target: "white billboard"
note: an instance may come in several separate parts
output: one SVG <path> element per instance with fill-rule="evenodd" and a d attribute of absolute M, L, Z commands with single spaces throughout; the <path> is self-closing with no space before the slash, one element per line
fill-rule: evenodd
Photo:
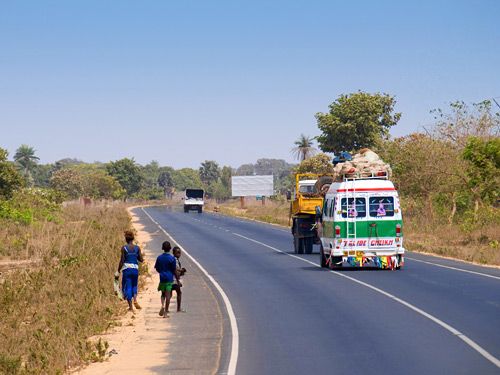
<path fill-rule="evenodd" d="M 235 176 L 231 177 L 232 185 L 232 196 L 235 197 L 258 196 L 266 196 L 268 197 L 274 195 L 274 180 L 273 175 L 265 175 L 261 176 Z"/>

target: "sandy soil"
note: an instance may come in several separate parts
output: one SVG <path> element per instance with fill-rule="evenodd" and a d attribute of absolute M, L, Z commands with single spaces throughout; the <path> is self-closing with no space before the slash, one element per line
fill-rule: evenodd
<path fill-rule="evenodd" d="M 151 236 L 143 230 L 143 226 L 139 224 L 138 219 L 129 208 L 129 213 L 132 219 L 132 223 L 137 232 L 137 241 L 144 253 L 151 276 L 146 278 L 146 285 L 139 293 L 139 301 L 143 310 L 136 310 L 135 314 L 129 313 L 121 320 L 122 326 L 115 328 L 112 332 L 92 338 L 92 342 L 101 338 L 109 343 L 106 362 L 94 363 L 76 373 L 87 375 L 100 374 L 139 374 L 155 373 L 153 369 L 166 365 L 168 361 L 167 349 L 172 335 L 169 322 L 169 318 L 163 319 L 157 315 L 160 307 L 159 294 L 156 289 L 159 281 L 157 272 L 153 272 L 155 257 L 147 247 L 147 243 L 151 240 Z"/>

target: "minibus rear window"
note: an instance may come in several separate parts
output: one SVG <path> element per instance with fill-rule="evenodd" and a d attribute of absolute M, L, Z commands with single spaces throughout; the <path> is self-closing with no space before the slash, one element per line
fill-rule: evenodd
<path fill-rule="evenodd" d="M 381 217 L 394 216 L 394 197 L 369 197 L 369 212 L 371 217 Z"/>
<path fill-rule="evenodd" d="M 348 198 L 348 205 L 347 202 L 347 198 L 342 198 L 341 203 L 342 218 L 353 217 L 366 217 L 366 202 L 365 198 L 355 198 L 355 206 L 354 203 L 354 198 Z"/>

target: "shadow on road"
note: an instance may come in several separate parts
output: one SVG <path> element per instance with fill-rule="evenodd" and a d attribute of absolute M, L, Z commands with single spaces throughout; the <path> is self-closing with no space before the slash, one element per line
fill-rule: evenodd
<path fill-rule="evenodd" d="M 310 266 L 304 266 L 306 267 L 301 267 L 302 270 L 309 271 L 323 271 L 324 269 L 318 267 Z"/>
<path fill-rule="evenodd" d="M 350 266 L 338 268 L 333 269 L 316 267 L 312 266 L 306 266 L 300 268 L 306 271 L 324 271 L 345 272 L 353 272 L 374 271 L 392 271 L 388 269 L 381 269 L 377 267 L 348 267 Z"/>

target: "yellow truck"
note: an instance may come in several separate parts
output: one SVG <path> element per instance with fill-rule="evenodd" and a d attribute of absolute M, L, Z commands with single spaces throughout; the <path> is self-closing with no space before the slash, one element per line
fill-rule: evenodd
<path fill-rule="evenodd" d="M 317 189 L 316 184 L 321 175 L 316 174 L 307 173 L 305 174 L 297 174 L 295 177 L 295 188 L 293 198 L 290 207 L 290 217 L 291 231 L 293 236 L 294 250 L 295 254 L 312 253 L 314 243 L 319 243 L 316 221 L 318 215 L 321 215 L 321 210 L 323 206 L 323 197 Z"/>

